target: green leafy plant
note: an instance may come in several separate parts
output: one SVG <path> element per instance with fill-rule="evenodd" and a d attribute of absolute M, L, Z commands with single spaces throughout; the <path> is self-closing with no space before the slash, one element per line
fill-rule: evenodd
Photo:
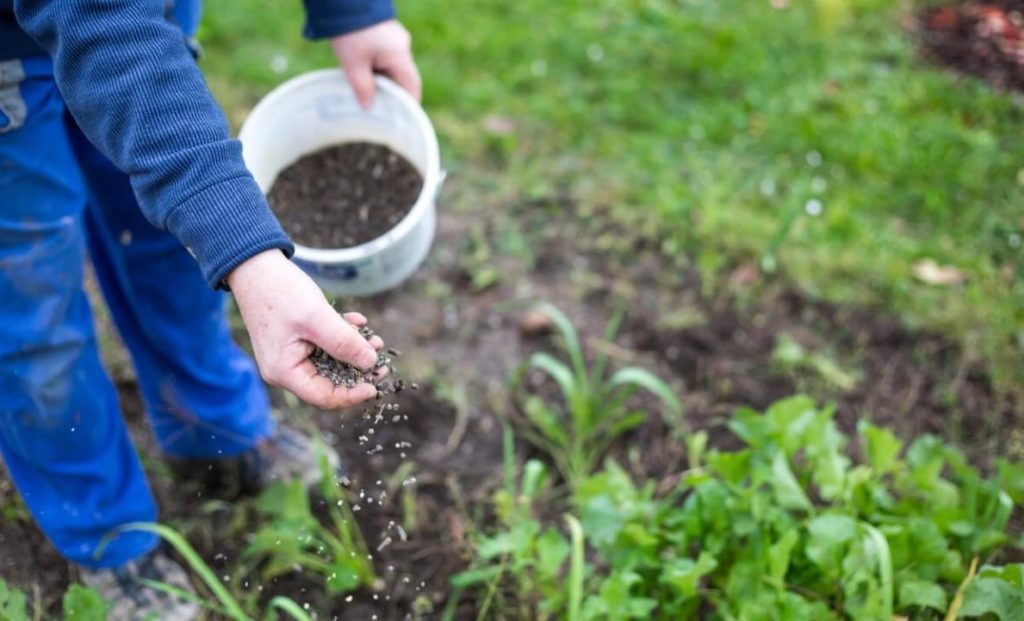
<path fill-rule="evenodd" d="M 103 599 L 95 590 L 74 583 L 65 594 L 62 601 L 65 621 L 101 621 L 106 620 L 111 604 Z"/>
<path fill-rule="evenodd" d="M 65 594 L 62 601 L 63 617 L 64 621 L 105 621 L 111 606 L 93 589 L 73 584 Z M 22 591 L 10 587 L 4 580 L 0 579 L 0 621 L 38 621 L 43 619 L 43 611 L 39 609 L 39 603 L 37 600 L 35 610 L 30 614 L 27 599 Z"/>
<path fill-rule="evenodd" d="M 25 594 L 19 590 L 8 587 L 5 581 L 0 580 L 0 620 L 7 621 L 26 621 L 30 618 L 27 611 L 27 600 Z"/>
<path fill-rule="evenodd" d="M 664 407 L 665 414 L 675 428 L 682 428 L 682 404 L 669 386 L 650 371 L 633 366 L 622 368 L 608 375 L 608 352 L 603 348 L 599 349 L 592 364 L 588 366 L 577 332 L 568 318 L 557 307 L 544 303 L 537 308 L 550 317 L 562 340 L 562 346 L 570 361 L 566 363 L 545 352 L 535 353 L 529 360 L 528 368 L 538 370 L 548 375 L 557 385 L 563 400 L 558 406 L 551 405 L 538 395 L 532 393 L 524 399 L 522 410 L 530 425 L 521 432 L 526 439 L 549 454 L 573 490 L 599 461 L 617 437 L 643 423 L 648 416 L 647 412 L 628 409 L 629 399 L 639 390 L 645 390 L 655 396 Z M 610 344 L 622 317 L 618 312 L 606 328 L 603 341 Z"/>
<path fill-rule="evenodd" d="M 255 505 L 264 522 L 247 546 L 243 554 L 244 559 L 262 564 L 262 575 L 267 579 L 291 572 L 298 566 L 321 576 L 329 594 L 342 594 L 364 586 L 372 588 L 377 581 L 368 549 L 350 508 L 349 500 L 334 478 L 321 446 L 319 459 L 322 475 L 320 489 L 330 521 L 327 526 L 312 513 L 308 491 L 302 482 L 278 483 L 265 490 L 256 500 Z"/>
<path fill-rule="evenodd" d="M 530 460 L 523 464 L 521 478 L 516 473 L 512 430 L 506 426 L 504 433 L 504 486 L 494 494 L 497 516 L 503 528 L 492 536 L 481 536 L 477 542 L 478 561 L 472 568 L 453 577 L 454 596 L 453 603 L 457 604 L 462 591 L 478 587 L 483 593 L 479 599 L 477 619 L 550 619 L 565 606 L 572 610 L 576 609 L 583 592 L 583 534 L 574 535 L 571 544 L 556 527 L 544 527 L 536 509 L 550 476 L 549 468 L 538 460 Z M 561 579 L 563 563 L 571 557 L 573 569 L 568 593 Z M 574 534 L 578 524 L 567 517 L 567 523 Z M 530 599 L 535 594 L 541 595 L 535 602 Z"/>
<path fill-rule="evenodd" d="M 570 529 L 574 538 L 585 536 L 586 554 L 550 528 L 535 509 L 519 509 L 518 518 L 502 521 L 503 530 L 479 539 L 477 571 L 494 571 L 494 558 L 511 559 L 512 571 L 524 571 L 539 561 L 542 542 L 549 536 L 564 552 L 548 556 L 542 579 L 518 583 L 507 609 L 526 610 L 532 618 L 614 619 L 871 620 L 902 618 L 933 621 L 972 618 L 1019 620 L 1024 614 L 1024 564 L 998 564 L 1001 553 L 1019 545 L 1009 526 L 1015 503 L 1002 482 L 1015 467 L 1004 462 L 1002 476 L 984 477 L 956 449 L 928 435 L 906 445 L 888 430 L 864 422 L 857 428 L 857 453 L 849 452 L 850 439 L 835 426 L 832 408 L 818 408 L 810 398 L 799 396 L 780 401 L 763 413 L 741 408 L 728 425 L 744 446 L 728 451 L 711 448 L 704 431 L 688 438 L 689 466 L 673 489 L 659 492 L 655 481 L 637 482 L 612 460 L 601 471 L 583 478 L 572 499 L 580 527 Z M 581 605 L 573 603 L 578 588 L 582 591 Z M 551 584 L 562 586 L 551 596 Z"/>
<path fill-rule="evenodd" d="M 799 344 L 791 335 L 783 333 L 778 336 L 772 354 L 772 361 L 783 370 L 792 373 L 801 373 L 811 375 L 816 379 L 825 382 L 843 392 L 848 392 L 855 388 L 860 380 L 859 372 L 844 369 L 835 359 L 823 353 L 809 351 Z"/>

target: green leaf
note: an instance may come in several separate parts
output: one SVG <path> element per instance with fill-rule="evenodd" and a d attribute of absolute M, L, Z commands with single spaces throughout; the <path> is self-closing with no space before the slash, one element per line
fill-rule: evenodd
<path fill-rule="evenodd" d="M 616 438 L 626 432 L 642 424 L 647 420 L 648 416 L 647 412 L 633 412 L 616 421 L 610 426 L 606 437 L 610 440 Z"/>
<path fill-rule="evenodd" d="M 599 594 L 600 606 L 597 607 L 600 612 L 602 618 L 626 620 L 646 618 L 657 607 L 658 602 L 653 599 L 632 593 L 635 586 L 639 585 L 643 587 L 642 576 L 632 571 L 615 571 L 602 583 Z"/>
<path fill-rule="evenodd" d="M 546 373 L 556 382 L 567 401 L 571 404 L 576 401 L 578 392 L 584 388 L 573 375 L 572 371 L 569 366 L 545 352 L 537 352 L 530 357 L 530 365 Z"/>
<path fill-rule="evenodd" d="M 774 490 L 777 501 L 783 508 L 797 510 L 812 511 L 814 507 L 793 474 L 786 457 L 782 452 L 776 452 L 773 458 L 771 470 L 770 484 Z"/>
<path fill-rule="evenodd" d="M 817 565 L 831 574 L 835 573 L 840 564 L 848 545 L 857 536 L 857 521 L 849 515 L 830 513 L 813 518 L 806 525 L 809 537 L 807 541 L 805 550 L 808 558 Z"/>
<path fill-rule="evenodd" d="M 107 602 L 94 590 L 74 583 L 64 595 L 62 605 L 65 621 L 104 621 L 112 605 Z"/>
<path fill-rule="evenodd" d="M 1024 621 L 1024 590 L 998 578 L 987 577 L 974 579 L 964 592 L 964 601 L 959 613 L 961 617 L 979 617 L 986 614 L 992 614 L 1002 621 Z"/>
<path fill-rule="evenodd" d="M 686 437 L 687 454 L 689 469 L 695 470 L 701 467 L 708 442 L 709 437 L 706 431 L 699 431 Z"/>
<path fill-rule="evenodd" d="M 796 529 L 792 529 L 787 532 L 769 548 L 768 555 L 768 570 L 769 576 L 779 584 L 783 584 L 788 570 L 792 551 L 799 539 L 799 534 Z"/>
<path fill-rule="evenodd" d="M 691 597 L 696 595 L 700 579 L 715 570 L 718 566 L 718 561 L 709 552 L 702 552 L 696 561 L 688 558 L 682 558 L 665 564 L 660 579 L 662 583 L 674 589 L 679 594 L 685 597 Z"/>
<path fill-rule="evenodd" d="M 480 568 L 467 570 L 452 576 L 451 581 L 452 586 L 457 589 L 462 589 L 482 583 L 489 582 L 503 573 L 505 569 L 503 565 L 496 564 Z"/>
<path fill-rule="evenodd" d="M 1014 563 L 1003 566 L 984 566 L 978 573 L 979 577 L 989 577 L 1001 579 L 1019 588 L 1024 588 L 1024 564 L 1020 563 Z"/>
<path fill-rule="evenodd" d="M 876 527 L 866 522 L 862 522 L 861 526 L 866 534 L 865 551 L 867 556 L 875 558 L 879 574 L 879 580 L 882 591 L 882 617 L 888 619 L 892 617 L 894 606 L 894 583 L 891 551 L 887 539 Z"/>
<path fill-rule="evenodd" d="M 683 405 L 669 385 L 657 376 L 647 370 L 635 367 L 628 367 L 616 371 L 611 377 L 608 382 L 609 387 L 634 386 L 646 390 L 658 398 L 667 408 L 667 420 L 671 423 L 678 425 L 682 423 Z"/>
<path fill-rule="evenodd" d="M 570 358 L 577 381 L 582 385 L 586 385 L 587 379 L 583 353 L 576 330 L 567 316 L 556 307 L 548 303 L 539 303 L 537 309 L 550 317 L 554 323 L 564 342 L 564 347 Z"/>
<path fill-rule="evenodd" d="M 554 578 L 560 575 L 562 566 L 570 552 L 570 546 L 561 533 L 552 528 L 547 528 L 537 540 L 537 571 L 546 578 Z"/>
<path fill-rule="evenodd" d="M 336 595 L 343 594 L 354 590 L 360 586 L 361 582 L 361 578 L 357 568 L 352 566 L 351 559 L 338 558 L 331 564 L 329 572 L 326 576 L 326 583 L 329 593 Z"/>
<path fill-rule="evenodd" d="M 997 471 L 996 480 L 999 487 L 1009 495 L 1016 504 L 1024 504 L 1024 464 L 1015 463 L 1002 459 L 996 459 L 996 465 Z"/>
<path fill-rule="evenodd" d="M 867 460 L 878 474 L 885 474 L 891 472 L 898 462 L 898 457 L 902 448 L 902 443 L 890 430 L 878 427 L 863 421 L 858 426 L 859 432 L 864 439 L 864 449 Z"/>
<path fill-rule="evenodd" d="M 944 612 L 948 604 L 948 596 L 945 590 L 936 583 L 924 580 L 911 579 L 903 582 L 899 587 L 898 598 L 898 606 L 901 611 L 911 607 L 929 608 Z"/>
<path fill-rule="evenodd" d="M 27 601 L 24 593 L 17 589 L 11 588 L 0 578 L 0 621 L 28 621 L 27 606 Z"/>
<path fill-rule="evenodd" d="M 552 443 L 555 449 L 565 447 L 568 443 L 568 438 L 565 429 L 565 422 L 539 397 L 532 395 L 525 400 L 524 407 L 524 413 L 527 419 L 533 424 L 546 440 Z"/>
<path fill-rule="evenodd" d="M 763 446 L 769 441 L 770 433 L 770 427 L 765 417 L 760 413 L 752 409 L 744 407 L 736 411 L 728 423 L 728 428 L 748 445 L 755 448 Z"/>
<path fill-rule="evenodd" d="M 735 485 L 741 484 L 744 479 L 750 475 L 751 469 L 750 463 L 751 455 L 749 448 L 740 451 L 730 452 L 713 452 L 709 454 L 707 459 L 710 469 L 717 473 L 728 483 Z"/>
<path fill-rule="evenodd" d="M 312 524 L 317 521 L 311 512 L 310 507 L 308 490 L 304 484 L 298 481 L 273 483 L 256 498 L 255 507 L 262 513 L 268 516 L 276 516 L 286 520 Z"/>
<path fill-rule="evenodd" d="M 297 621 L 311 621 L 310 615 L 303 610 L 294 600 L 283 596 L 274 596 L 268 604 L 265 617 L 266 621 L 276 621 L 277 617 L 275 612 L 279 610 Z"/>
<path fill-rule="evenodd" d="M 530 459 L 524 464 L 521 488 L 521 495 L 531 501 L 535 498 L 547 480 L 549 472 L 546 465 L 538 460 L 534 459 Z"/>
<path fill-rule="evenodd" d="M 850 461 L 844 450 L 846 439 L 837 428 L 833 418 L 834 410 L 830 408 L 818 412 L 809 426 L 805 435 L 804 452 L 812 467 L 812 480 L 817 485 L 820 496 L 825 500 L 836 500 L 844 494 L 848 485 L 847 477 Z"/>
<path fill-rule="evenodd" d="M 584 531 L 582 525 L 574 516 L 567 514 L 564 517 L 569 528 L 571 543 L 571 557 L 569 570 L 567 578 L 568 598 L 568 604 L 567 617 L 568 621 L 582 621 L 581 613 L 583 597 L 584 579 Z"/>
<path fill-rule="evenodd" d="M 817 412 L 816 405 L 813 400 L 804 395 L 796 395 L 776 402 L 770 406 L 764 415 L 770 426 L 771 439 L 779 446 L 784 447 L 788 456 L 792 456 L 798 449 L 803 448 L 806 429 L 814 422 Z"/>
<path fill-rule="evenodd" d="M 508 554 L 510 554 L 516 550 L 516 542 L 511 532 L 500 532 L 492 537 L 484 538 L 480 540 L 477 546 L 477 553 L 481 559 L 491 559 Z"/>

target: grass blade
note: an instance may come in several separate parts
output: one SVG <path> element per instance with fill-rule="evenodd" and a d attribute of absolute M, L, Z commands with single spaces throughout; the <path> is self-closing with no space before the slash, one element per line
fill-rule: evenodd
<path fill-rule="evenodd" d="M 616 306 L 602 336 L 602 341 L 606 343 L 612 343 L 624 316 L 624 304 L 620 303 Z M 598 353 L 591 372 L 590 379 L 590 383 L 595 386 L 600 384 L 606 370 L 608 358 L 607 352 L 602 349 Z"/>
<path fill-rule="evenodd" d="M 210 568 L 189 543 L 175 530 L 165 525 L 156 523 L 135 522 L 126 524 L 115 529 L 104 538 L 97 550 L 96 554 L 100 555 L 110 541 L 119 534 L 128 531 L 138 531 L 151 533 L 160 537 L 171 545 L 186 561 L 190 567 L 201 579 L 219 601 L 224 608 L 226 616 L 237 621 L 252 621 L 245 613 Z"/>
<path fill-rule="evenodd" d="M 581 523 L 573 516 L 566 513 L 565 518 L 569 528 L 571 540 L 571 549 L 570 566 L 568 576 L 568 593 L 569 591 L 567 621 L 582 621 L 582 606 L 584 579 L 584 533 Z"/>
<path fill-rule="evenodd" d="M 152 580 L 140 577 L 138 581 L 149 588 L 169 594 L 184 600 L 189 601 L 214 612 L 220 615 L 225 615 L 227 614 L 223 608 L 203 598 L 196 594 L 167 583 Z"/>
<path fill-rule="evenodd" d="M 587 381 L 587 373 L 582 348 L 576 330 L 566 315 L 558 308 L 548 303 L 542 303 L 536 308 L 551 318 L 563 339 L 566 352 L 569 356 L 574 371 L 578 381 L 584 385 Z"/>
<path fill-rule="evenodd" d="M 573 403 L 575 399 L 574 396 L 577 391 L 578 385 L 569 367 L 546 352 L 538 352 L 531 356 L 530 361 L 530 366 L 538 369 L 546 373 L 554 379 L 563 393 L 566 399 L 569 403 Z"/>
<path fill-rule="evenodd" d="M 265 616 L 265 621 L 275 621 L 276 617 L 275 611 L 279 610 L 297 621 L 312 621 L 310 615 L 303 610 L 295 601 L 283 596 L 276 596 L 270 600 Z"/>
<path fill-rule="evenodd" d="M 649 371 L 636 367 L 627 367 L 617 371 L 609 380 L 609 385 L 613 387 L 620 386 L 635 386 L 646 390 L 660 399 L 668 409 L 670 422 L 680 425 L 683 425 L 683 408 L 682 403 L 667 383 Z"/>

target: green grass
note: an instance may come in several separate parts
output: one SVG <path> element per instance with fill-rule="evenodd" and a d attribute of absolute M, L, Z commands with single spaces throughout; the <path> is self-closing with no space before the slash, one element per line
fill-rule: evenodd
<path fill-rule="evenodd" d="M 880 0 L 792 0 L 788 9 L 776 11 L 767 0 L 607 0 L 548 2 L 543 0 L 452 2 L 420 0 L 399 2 L 400 14 L 412 32 L 425 86 L 425 105 L 440 133 L 445 165 L 462 180 L 455 208 L 497 209 L 517 199 L 569 194 L 582 211 L 605 210 L 629 225 L 664 236 L 666 252 L 696 256 L 705 267 L 755 261 L 781 272 L 813 294 L 834 300 L 876 305 L 899 312 L 908 323 L 944 331 L 989 362 L 1005 388 L 1024 378 L 1024 161 L 1024 108 L 1019 97 L 996 93 L 978 81 L 961 79 L 922 61 L 904 25 L 908 8 Z M 211 3 L 201 36 L 208 53 L 203 63 L 213 88 L 236 124 L 262 93 L 289 76 L 334 62 L 326 46 L 301 41 L 301 3 L 264 0 Z M 962 287 L 933 287 L 913 280 L 912 265 L 926 257 L 961 269 L 968 277 Z M 485 129 L 485 118 L 498 116 L 513 122 L 515 130 L 505 136 Z M 809 200 L 822 202 L 818 218 L 804 212 Z M 284 72 L 271 69 L 277 56 L 288 61 Z"/>

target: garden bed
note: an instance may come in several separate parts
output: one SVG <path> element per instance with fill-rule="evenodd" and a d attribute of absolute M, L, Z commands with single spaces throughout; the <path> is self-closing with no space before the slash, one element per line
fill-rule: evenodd
<path fill-rule="evenodd" d="M 743 264 L 711 283 L 702 280 L 697 270 L 661 257 L 651 240 L 628 239 L 619 231 L 577 221 L 552 201 L 509 206 L 482 222 L 443 212 L 435 256 L 414 280 L 392 293 L 343 305 L 372 315 L 375 329 L 403 351 L 401 371 L 424 386 L 420 392 L 401 394 L 399 402 L 409 421 L 379 424 L 353 413 L 292 412 L 289 416 L 299 424 L 313 420 L 343 455 L 360 508 L 356 515 L 374 557 L 382 589 L 354 593 L 352 601 L 326 597 L 313 577 L 284 576 L 264 585 L 263 597 L 280 592 L 321 612 L 321 618 L 370 619 L 433 618 L 444 607 L 451 576 L 470 565 L 472 533 L 494 522 L 490 498 L 502 484 L 501 413 L 516 421 L 517 399 L 508 379 L 533 351 L 551 349 L 548 326 L 534 317 L 525 320 L 532 303 L 542 299 L 562 308 L 578 327 L 589 352 L 604 348 L 614 364 L 648 367 L 673 385 L 682 399 L 689 428 L 709 430 L 712 444 L 728 448 L 737 441 L 724 422 L 741 405 L 761 409 L 780 398 L 800 391 L 836 403 L 838 424 L 849 433 L 863 417 L 892 428 L 904 439 L 934 432 L 960 445 L 976 464 L 988 465 L 994 455 L 1021 456 L 1020 417 L 993 392 L 983 369 L 940 335 L 911 332 L 894 318 L 865 309 L 842 308 L 816 301 Z M 152 478 L 165 520 L 181 529 L 212 565 L 236 587 L 254 589 L 257 576 L 232 576 L 252 515 L 208 502 L 203 490 L 175 483 L 157 467 Z M 44 602 L 54 607 L 71 572 L 23 516 L 0 520 L 0 576 L 21 587 L 38 586 Z M 611 451 L 634 476 L 671 482 L 685 466 L 685 448 L 654 418 L 621 438 Z M 121 385 L 124 408 L 144 454 L 156 455 L 146 432 L 134 383 Z M 598 344 L 612 307 L 625 301 L 624 323 L 612 346 Z M 475 618 L 468 601 L 454 618 Z M 394 524 L 410 526 L 403 542 Z M 498 271 L 496 276 L 480 275 L 489 266 Z M 472 258 L 488 252 L 486 265 Z M 520 455 L 536 453 L 520 444 Z M 535 390 L 547 389 L 526 377 Z"/>
<path fill-rule="evenodd" d="M 943 6 L 929 8 L 921 14 L 920 25 L 924 41 L 930 55 L 956 70 L 979 77 L 1000 89 L 1024 90 L 1024 3 L 1020 0 L 963 0 Z"/>

